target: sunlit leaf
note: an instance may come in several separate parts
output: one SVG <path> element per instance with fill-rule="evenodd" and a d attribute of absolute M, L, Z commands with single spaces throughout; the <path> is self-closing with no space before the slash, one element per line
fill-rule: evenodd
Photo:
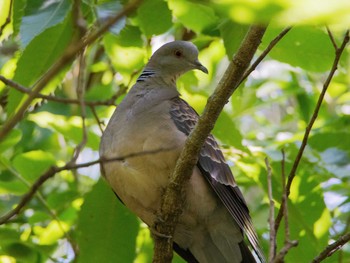
<path fill-rule="evenodd" d="M 71 39 L 73 31 L 72 30 L 71 19 L 66 19 L 64 23 L 59 24 L 46 30 L 39 35 L 26 47 L 18 61 L 14 80 L 22 85 L 29 87 L 44 73 L 45 73 L 50 66 L 58 59 Z M 7 108 L 7 113 L 12 114 L 17 109 L 23 98 L 23 94 L 13 89 L 11 89 L 9 93 Z"/>
<path fill-rule="evenodd" d="M 47 29 L 56 25 L 59 23 L 62 23 L 70 9 L 70 0 L 63 0 L 58 2 L 54 2 L 45 7 L 40 9 L 39 11 L 34 14 L 29 15 L 22 18 L 22 22 L 20 31 L 21 37 L 21 41 L 24 48 L 37 36 Z"/>
<path fill-rule="evenodd" d="M 153 35 L 164 33 L 166 31 L 171 27 L 172 23 L 172 18 L 171 13 L 165 1 L 159 0 L 145 0 L 137 10 L 138 19 L 141 29 L 146 36 L 150 37 Z"/>
<path fill-rule="evenodd" d="M 46 152 L 39 150 L 35 150 L 37 151 L 32 151 L 17 155 L 13 160 L 13 164 L 16 170 L 21 174 L 22 174 L 25 179 L 32 182 L 45 172 L 49 167 L 55 164 L 55 158 L 50 154 Z"/>
<path fill-rule="evenodd" d="M 270 56 L 280 61 L 288 63 L 293 66 L 301 67 L 307 70 L 319 72 L 329 70 L 334 56 L 334 49 L 328 35 L 323 31 L 319 29 L 310 27 L 294 27 L 277 45 L 270 53 Z M 269 28 L 263 38 L 262 47 L 265 48 L 269 42 L 281 32 L 281 29 Z"/>
<path fill-rule="evenodd" d="M 193 30 L 198 33 L 203 32 L 201 31 L 207 30 L 210 32 L 214 31 L 218 18 L 212 8 L 206 5 L 201 4 L 183 0 L 171 0 L 167 2 L 169 6 L 176 18 L 180 20 L 185 26 Z M 199 24 L 198 21 L 202 21 Z"/>
<path fill-rule="evenodd" d="M 106 51 L 110 58 L 112 62 L 114 67 L 121 73 L 131 74 L 141 69 L 144 64 L 145 56 L 145 52 L 143 49 L 136 47 L 124 47 L 117 44 L 117 38 L 110 34 L 106 34 L 104 38 L 104 43 Z"/>
<path fill-rule="evenodd" d="M 238 24 L 233 22 L 229 20 L 226 20 L 221 24 L 219 28 L 220 28 L 221 35 L 223 39 L 227 55 L 228 55 L 229 59 L 231 59 L 237 50 L 242 40 L 247 32 L 249 27 L 247 26 Z"/>

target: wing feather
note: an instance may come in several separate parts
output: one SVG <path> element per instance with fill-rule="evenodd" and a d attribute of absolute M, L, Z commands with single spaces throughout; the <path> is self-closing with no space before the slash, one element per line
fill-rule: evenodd
<path fill-rule="evenodd" d="M 259 244 L 258 238 L 252 223 L 248 208 L 242 194 L 235 181 L 231 171 L 216 141 L 212 135 L 209 135 L 205 141 L 200 153 L 197 165 L 203 175 L 207 180 L 214 191 L 225 206 L 242 231 L 244 231 L 251 245 L 259 258 L 261 262 L 266 262 Z M 198 120 L 198 115 L 192 107 L 179 97 L 175 97 L 171 101 L 170 115 L 176 126 L 180 131 L 187 135 L 191 132 Z"/>

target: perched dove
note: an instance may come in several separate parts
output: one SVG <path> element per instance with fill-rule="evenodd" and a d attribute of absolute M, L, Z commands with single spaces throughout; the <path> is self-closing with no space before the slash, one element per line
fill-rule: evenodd
<path fill-rule="evenodd" d="M 198 116 L 194 109 L 181 99 L 176 87 L 176 81 L 178 77 L 189 70 L 198 69 L 207 74 L 207 70 L 198 60 L 198 50 L 192 43 L 183 41 L 174 41 L 164 45 L 154 53 L 136 83 L 131 89 L 115 111 L 102 137 L 100 148 L 100 155 L 105 158 L 110 158 L 166 148 L 172 150 L 159 152 L 152 154 L 144 154 L 121 161 L 111 162 L 105 162 L 102 167 L 105 177 L 121 201 L 150 227 L 154 224 L 162 195 L 175 166 L 178 157 L 187 137 L 198 120 Z M 185 190 L 186 196 L 186 202 L 174 234 L 174 250 L 188 262 L 213 263 L 255 262 L 259 260 L 265 262 L 264 257 L 259 245 L 256 233 L 253 227 L 246 203 L 239 189 L 218 145 L 213 136 L 209 134 L 203 146 L 196 166 Z M 244 242 L 244 232 L 247 236 L 249 241 L 256 254 L 255 258 Z"/>

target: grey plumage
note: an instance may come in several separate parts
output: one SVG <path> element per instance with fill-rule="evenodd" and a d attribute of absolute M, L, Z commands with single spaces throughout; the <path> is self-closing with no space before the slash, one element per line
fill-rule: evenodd
<path fill-rule="evenodd" d="M 147 225 L 152 226 L 156 218 L 156 212 L 159 207 L 161 195 L 168 182 L 178 157 L 188 135 L 198 120 L 198 115 L 185 101 L 180 98 L 176 86 L 176 78 L 189 70 L 198 69 L 207 72 L 206 68 L 198 62 L 198 49 L 191 43 L 182 41 L 174 41 L 163 46 L 154 54 L 136 83 L 115 111 L 102 137 L 100 149 L 100 155 L 107 158 L 163 148 L 169 148 L 173 150 L 129 158 L 122 162 L 108 162 L 103 164 L 103 169 L 107 180 L 115 192 L 125 205 L 141 218 Z M 189 262 L 211 263 L 234 262 L 256 262 L 244 241 L 243 232 L 245 232 L 251 245 L 261 262 L 265 261 L 261 251 L 256 234 L 251 221 L 248 208 L 219 147 L 213 136 L 209 135 L 200 153 L 197 165 L 185 190 L 186 202 L 183 213 L 180 217 L 174 236 L 174 249 Z"/>

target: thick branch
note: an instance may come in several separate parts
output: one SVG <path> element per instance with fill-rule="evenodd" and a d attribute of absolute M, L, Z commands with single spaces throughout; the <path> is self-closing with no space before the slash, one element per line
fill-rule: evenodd
<path fill-rule="evenodd" d="M 155 236 L 155 252 L 153 262 L 162 263 L 171 262 L 172 256 L 172 238 L 178 218 L 181 213 L 184 202 L 184 198 L 178 198 L 182 196 L 182 191 L 183 187 L 188 180 L 197 161 L 197 157 L 202 146 L 205 140 L 212 129 L 220 113 L 232 94 L 238 87 L 240 82 L 252 59 L 260 43 L 266 28 L 259 26 L 252 26 L 247 34 L 240 47 L 227 69 L 224 75 L 218 85 L 214 93 L 209 99 L 203 113 L 194 129 L 189 136 L 177 162 L 172 178 L 168 186 L 162 199 L 162 204 L 159 213 L 160 220 L 154 227 L 157 232 L 161 234 Z"/>
<path fill-rule="evenodd" d="M 298 167 L 300 162 L 306 146 L 308 142 L 308 139 L 314 123 L 316 120 L 326 92 L 333 77 L 337 69 L 340 58 L 346 46 L 349 41 L 349 31 L 347 31 L 345 35 L 342 43 L 340 47 L 335 50 L 335 56 L 332 67 L 330 71 L 326 80 L 323 85 L 323 88 L 319 97 L 315 108 L 311 118 L 306 128 L 302 142 L 294 162 L 291 170 L 288 176 L 286 187 L 286 197 L 288 197 L 290 193 L 290 189 Z M 275 229 L 277 233 L 279 226 L 284 214 L 283 215 L 284 207 L 283 202 L 281 202 L 281 206 L 275 221 Z"/>
<path fill-rule="evenodd" d="M 5 137 L 23 117 L 26 111 L 32 102 L 46 85 L 51 81 L 54 76 L 64 68 L 67 64 L 73 60 L 78 53 L 82 51 L 85 47 L 89 45 L 95 41 L 106 32 L 109 28 L 111 26 L 126 15 L 127 15 L 134 11 L 141 2 L 141 0 L 135 0 L 126 6 L 123 10 L 113 17 L 106 22 L 101 28 L 87 36 L 83 41 L 73 42 L 69 46 L 60 58 L 47 72 L 36 84 L 33 88 L 32 93 L 28 94 L 28 96 L 16 113 L 5 122 L 0 132 L 0 141 L 5 138 Z"/>

